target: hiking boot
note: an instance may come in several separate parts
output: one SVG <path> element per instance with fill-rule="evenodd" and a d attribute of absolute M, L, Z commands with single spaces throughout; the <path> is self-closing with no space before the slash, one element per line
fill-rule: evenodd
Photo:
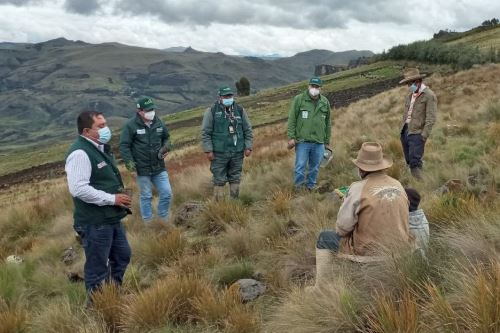
<path fill-rule="evenodd" d="M 224 186 L 219 186 L 215 185 L 214 187 L 214 191 L 213 196 L 214 194 L 214 200 L 217 201 L 223 200 L 225 196 L 225 193 Z"/>
<path fill-rule="evenodd" d="M 231 184 L 230 185 L 230 197 L 234 199 L 237 199 L 239 196 L 239 188 L 240 184 L 238 183 L 233 183 Z"/>
<path fill-rule="evenodd" d="M 417 167 L 416 168 L 412 168 L 410 169 L 411 175 L 415 178 L 422 181 L 423 177 L 422 169 Z"/>

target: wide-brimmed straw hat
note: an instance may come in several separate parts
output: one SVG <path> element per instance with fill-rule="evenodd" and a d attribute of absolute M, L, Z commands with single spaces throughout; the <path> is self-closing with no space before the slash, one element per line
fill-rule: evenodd
<path fill-rule="evenodd" d="M 419 70 L 416 68 L 407 68 L 406 70 L 405 68 L 403 75 L 404 75 L 404 79 L 399 82 L 399 84 L 402 84 L 416 80 L 426 77 L 426 75 L 424 74 L 420 74 Z"/>
<path fill-rule="evenodd" d="M 358 153 L 357 158 L 351 161 L 359 168 L 364 171 L 370 172 L 382 170 L 386 169 L 392 166 L 393 162 L 390 160 L 384 157 L 381 145 L 375 142 L 366 142 L 362 144 L 361 148 Z"/>

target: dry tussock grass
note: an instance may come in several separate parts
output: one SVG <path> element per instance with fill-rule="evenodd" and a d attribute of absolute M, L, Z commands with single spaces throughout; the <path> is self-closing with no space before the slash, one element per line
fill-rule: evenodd
<path fill-rule="evenodd" d="M 110 332 L 118 332 L 120 326 L 123 319 L 123 310 L 126 303 L 126 300 L 115 283 L 107 283 L 101 286 L 100 290 L 92 294 L 92 308 L 104 322 Z"/>
<path fill-rule="evenodd" d="M 129 239 L 134 255 L 134 260 L 144 265 L 152 267 L 156 267 L 163 264 L 167 264 L 173 262 L 182 256 L 187 245 L 187 242 L 180 229 L 171 228 L 166 231 L 155 233 L 154 230 L 149 230 L 141 234 L 131 235 Z"/>
<path fill-rule="evenodd" d="M 269 324 L 265 327 L 267 332 L 282 332 L 297 333 L 320 332 L 357 332 L 361 309 L 365 304 L 359 293 L 355 288 L 350 287 L 348 281 L 342 278 L 336 278 L 322 288 L 309 291 L 302 289 L 294 289 L 288 296 L 286 300 L 277 310 Z"/>
<path fill-rule="evenodd" d="M 210 293 L 210 285 L 206 282 L 198 278 L 189 276 L 179 277 L 174 277 L 176 276 L 160 280 L 152 287 L 142 292 L 135 295 L 124 307 L 124 316 L 122 328 L 127 332 L 142 332 L 162 327 L 168 324 L 183 324 L 195 321 L 200 317 L 200 312 L 196 306 L 196 302 L 199 297 Z"/>
<path fill-rule="evenodd" d="M 8 307 L 0 297 L 0 333 L 24 332 L 27 327 L 27 319 L 28 314 L 25 309 L 19 306 Z"/>
<path fill-rule="evenodd" d="M 201 295 L 195 300 L 195 306 L 199 312 L 199 319 L 206 327 L 217 328 L 229 333 L 231 332 L 238 333 L 249 333 L 258 332 L 259 325 L 255 314 L 248 308 L 244 305 L 242 305 L 238 294 L 227 289 L 219 293 L 209 290 L 207 294 Z"/>
<path fill-rule="evenodd" d="M 197 217 L 197 221 L 195 227 L 201 234 L 210 235 L 215 235 L 225 230 L 227 225 L 233 224 L 242 226 L 246 225 L 249 219 L 249 209 L 245 207 L 240 201 L 230 200 L 225 200 L 218 201 L 208 200 L 202 210 L 201 214 Z"/>

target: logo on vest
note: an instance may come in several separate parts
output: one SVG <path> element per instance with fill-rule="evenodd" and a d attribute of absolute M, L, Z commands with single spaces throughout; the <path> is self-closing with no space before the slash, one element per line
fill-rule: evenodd
<path fill-rule="evenodd" d="M 107 164 L 105 161 L 100 162 L 98 165 L 97 163 L 97 168 L 100 169 L 108 165 Z"/>
<path fill-rule="evenodd" d="M 145 134 L 146 132 L 146 130 L 144 129 L 137 129 L 136 133 L 139 134 Z"/>

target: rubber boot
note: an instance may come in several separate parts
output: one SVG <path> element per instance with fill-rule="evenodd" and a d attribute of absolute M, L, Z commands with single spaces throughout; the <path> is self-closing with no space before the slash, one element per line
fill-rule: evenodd
<path fill-rule="evenodd" d="M 230 197 L 234 199 L 237 199 L 239 196 L 239 188 L 240 184 L 238 183 L 231 183 L 230 186 Z"/>
<path fill-rule="evenodd" d="M 319 288 L 332 278 L 333 253 L 330 249 L 320 249 L 316 248 L 316 278 L 315 285 L 306 288 L 307 291 L 311 291 Z"/>
<path fill-rule="evenodd" d="M 411 175 L 415 178 L 422 181 L 423 177 L 422 169 L 417 167 L 416 168 L 412 168 L 410 169 Z"/>
<path fill-rule="evenodd" d="M 220 201 L 224 199 L 225 195 L 225 187 L 223 186 L 219 186 L 215 185 L 214 187 L 214 191 L 213 196 L 214 194 L 214 200 L 216 201 Z"/>

